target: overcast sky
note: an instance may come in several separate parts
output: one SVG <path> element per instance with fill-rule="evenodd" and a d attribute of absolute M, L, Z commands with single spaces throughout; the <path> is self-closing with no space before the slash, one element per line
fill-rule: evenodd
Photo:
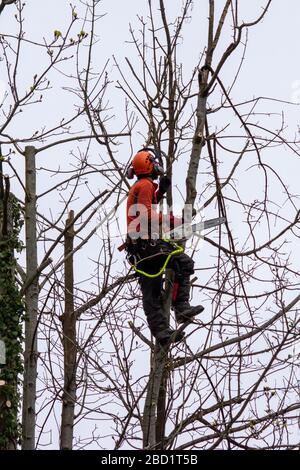
<path fill-rule="evenodd" d="M 300 0 L 273 0 L 272 6 L 262 23 L 250 30 L 245 60 L 238 80 L 230 96 L 237 102 L 259 96 L 270 97 L 287 101 L 300 101 L 300 69 L 299 54 L 300 32 Z M 147 0 L 103 0 L 100 9 L 104 16 L 97 24 L 97 32 L 100 40 L 94 56 L 94 67 L 101 71 L 108 59 L 112 62 L 108 69 L 112 82 L 118 78 L 117 72 L 112 59 L 113 54 L 119 64 L 125 67 L 125 55 L 138 67 L 134 47 L 129 44 L 129 22 L 135 30 L 138 26 L 137 15 L 147 17 Z M 64 31 L 70 14 L 69 0 L 27 0 L 24 12 L 26 39 L 41 41 L 43 37 L 51 39 L 55 30 Z M 9 129 L 9 134 L 25 137 L 33 130 L 46 122 L 51 125 L 72 111 L 72 97 L 60 88 L 69 81 L 64 78 L 61 83 L 57 79 L 42 112 L 39 107 L 27 111 L 26 117 L 20 115 Z M 205 44 L 207 21 L 207 0 L 195 0 L 191 23 L 186 25 L 184 38 L 180 49 L 181 57 L 187 76 L 195 67 Z M 21 71 L 18 84 L 25 90 L 30 84 L 31 77 L 46 63 L 47 57 L 32 47 L 23 48 Z M 281 149 L 265 156 L 275 164 L 294 191 L 298 191 L 299 183 L 298 160 L 293 157 L 287 159 L 287 153 Z M 285 105 L 264 102 L 264 111 L 280 112 L 284 108 L 288 136 L 298 135 L 300 111 L 299 106 Z M 121 129 L 124 117 L 124 99 L 113 83 L 108 97 L 115 117 L 110 124 L 110 129 L 117 132 Z M 67 150 L 57 149 L 38 156 L 38 166 L 54 169 L 60 165 L 67 168 L 71 160 Z M 257 17 L 266 1 L 261 0 L 239 0 L 241 17 L 246 21 L 251 21 Z M 0 31 L 8 33 L 15 31 L 14 7 L 7 6 L 0 19 Z M 232 83 L 232 72 L 239 63 L 241 53 L 236 53 L 222 71 L 221 78 L 227 87 Z M 118 159 L 123 165 L 127 162 L 130 155 L 128 138 L 120 139 L 121 144 Z M 40 202 L 40 209 L 48 214 L 60 210 L 59 202 L 54 199 Z M 181 0 L 167 0 L 168 16 L 178 12 L 178 8 L 181 4 Z M 49 186 L 49 176 L 41 171 L 37 190 L 42 191 Z M 250 178 L 241 189 L 253 199 L 258 196 L 253 189 L 253 182 Z M 143 139 L 138 131 L 144 131 L 142 124 L 137 126 L 133 140 L 134 146 L 139 147 L 143 144 Z M 90 194 L 83 192 L 79 200 L 74 201 L 72 208 L 78 211 L 89 198 Z M 230 41 L 230 30 L 226 30 L 220 44 L 220 51 L 224 51 Z M 0 66 L 0 95 L 7 87 L 2 62 Z M 270 120 L 270 127 L 279 125 L 281 117 L 272 116 Z M 95 251 L 92 244 L 84 253 L 82 262 Z M 174 182 L 183 185 L 182 173 L 177 171 Z M 239 220 L 234 220 L 236 237 L 242 230 Z M 91 184 L 94 190 L 101 190 L 101 184 L 94 179 Z M 22 169 L 22 163 L 19 159 L 15 163 L 18 168 Z M 78 0 L 72 2 L 81 12 Z M 278 196 L 278 201 L 282 201 L 284 197 L 281 192 Z M 225 123 L 216 121 L 215 125 L 222 127 Z M 82 279 L 88 273 L 81 271 Z M 262 232 L 262 241 L 267 234 Z M 80 264 L 80 254 L 76 260 Z M 87 24 L 86 31 L 90 32 Z"/>

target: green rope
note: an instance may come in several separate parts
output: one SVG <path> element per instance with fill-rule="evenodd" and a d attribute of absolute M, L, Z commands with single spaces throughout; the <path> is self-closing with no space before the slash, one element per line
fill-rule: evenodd
<path fill-rule="evenodd" d="M 171 244 L 177 248 L 167 256 L 166 260 L 161 268 L 157 273 L 153 274 L 146 273 L 145 271 L 140 270 L 135 266 L 137 265 L 133 265 L 133 268 L 135 272 L 149 278 L 154 278 L 158 277 L 163 274 L 172 256 L 183 252 L 184 248 L 179 246 L 173 242 L 169 242 L 171 241 L 163 239 L 164 242 Z"/>

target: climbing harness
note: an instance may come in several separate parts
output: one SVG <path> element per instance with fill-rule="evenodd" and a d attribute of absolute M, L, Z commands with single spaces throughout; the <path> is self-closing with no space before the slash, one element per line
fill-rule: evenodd
<path fill-rule="evenodd" d="M 184 248 L 176 244 L 173 240 L 162 238 L 162 240 L 175 248 L 172 252 L 168 254 L 166 259 L 160 270 L 157 273 L 153 274 L 148 273 L 142 270 L 137 267 L 138 263 L 146 259 L 139 259 L 138 261 L 136 254 L 130 254 L 129 258 L 131 257 L 133 260 L 132 267 L 135 272 L 148 278 L 156 278 L 162 275 L 167 267 L 170 260 L 173 256 L 184 252 Z M 226 220 L 225 216 L 218 218 L 212 219 L 192 225 L 189 225 L 189 232 L 192 234 L 196 234 L 197 232 L 223 224 Z M 176 237 L 180 238 L 179 236 L 185 228 L 186 224 L 174 229 L 168 233 L 169 236 Z M 123 244 L 119 249 L 120 251 L 125 248 L 126 244 Z M 182 239 L 186 239 L 190 237 L 180 237 Z"/>
<path fill-rule="evenodd" d="M 136 261 L 136 255 L 131 255 L 134 259 L 135 262 L 132 266 L 135 272 L 148 278 L 156 278 L 162 275 L 167 267 L 168 264 L 170 260 L 173 256 L 183 252 L 184 248 L 178 245 L 172 241 L 165 239 L 161 239 L 165 242 L 171 245 L 175 248 L 173 251 L 169 253 L 164 263 L 161 268 L 157 273 L 153 274 L 148 273 L 142 270 L 137 268 L 137 264 L 145 259 L 141 259 L 140 261 Z"/>

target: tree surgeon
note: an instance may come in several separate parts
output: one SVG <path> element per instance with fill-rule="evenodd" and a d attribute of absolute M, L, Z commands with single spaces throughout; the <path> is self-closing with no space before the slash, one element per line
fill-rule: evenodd
<path fill-rule="evenodd" d="M 177 342 L 183 339 L 184 333 L 170 328 L 169 323 L 164 313 L 161 302 L 161 297 L 163 285 L 162 279 L 163 271 L 167 266 L 174 271 L 174 279 L 172 297 L 172 307 L 175 312 L 176 322 L 181 323 L 189 321 L 204 310 L 203 306 L 191 306 L 189 302 L 190 288 L 190 277 L 194 272 L 194 262 L 189 256 L 183 253 L 183 249 L 173 243 L 162 238 L 161 229 L 166 220 L 166 216 L 157 212 L 155 205 L 159 203 L 168 189 L 171 183 L 170 179 L 163 175 L 160 152 L 150 148 L 144 148 L 135 155 L 131 165 L 127 171 L 127 175 L 131 180 L 135 175 L 138 179 L 129 190 L 127 202 L 127 235 L 126 248 L 128 260 L 134 267 L 138 275 L 143 299 L 143 307 L 151 333 L 162 347 L 171 342 Z M 182 224 L 182 218 L 176 218 L 170 213 L 167 221 L 171 228 Z M 160 177 L 159 184 L 153 182 Z"/>

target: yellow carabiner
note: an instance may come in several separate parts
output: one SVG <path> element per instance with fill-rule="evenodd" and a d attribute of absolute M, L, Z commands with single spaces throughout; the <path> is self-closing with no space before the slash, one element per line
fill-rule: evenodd
<path fill-rule="evenodd" d="M 167 243 L 172 243 L 176 248 L 173 252 L 169 253 L 161 269 L 157 273 L 153 274 L 146 273 L 145 271 L 139 270 L 134 264 L 133 267 L 134 271 L 139 274 L 143 275 L 149 278 L 154 278 L 158 277 L 163 274 L 163 273 L 167 267 L 168 264 L 171 257 L 184 251 L 184 248 L 179 246 L 173 242 L 170 242 L 170 240 L 162 239 Z"/>

